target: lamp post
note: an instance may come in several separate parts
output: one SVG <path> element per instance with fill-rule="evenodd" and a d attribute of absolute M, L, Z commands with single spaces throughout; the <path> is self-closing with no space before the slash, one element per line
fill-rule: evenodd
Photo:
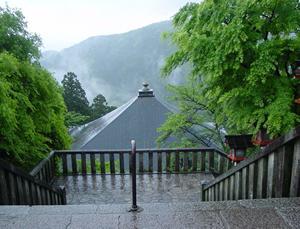
<path fill-rule="evenodd" d="M 300 60 L 297 60 L 295 63 L 295 67 L 293 71 L 294 76 L 295 78 L 300 79 Z"/>
<path fill-rule="evenodd" d="M 234 164 L 235 165 L 246 158 L 245 155 L 246 149 L 250 147 L 253 147 L 253 145 L 251 141 L 252 137 L 252 135 L 226 135 L 225 138 L 226 144 L 229 146 L 230 150 L 228 157 Z"/>

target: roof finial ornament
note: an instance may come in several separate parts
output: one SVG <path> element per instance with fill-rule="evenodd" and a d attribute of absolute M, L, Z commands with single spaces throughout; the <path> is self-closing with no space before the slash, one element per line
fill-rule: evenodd
<path fill-rule="evenodd" d="M 148 88 L 149 84 L 146 82 L 144 82 L 143 85 L 143 89 L 141 90 L 145 91 L 149 91 L 151 89 Z"/>
<path fill-rule="evenodd" d="M 143 83 L 143 88 L 139 90 L 139 97 L 154 97 L 153 90 L 149 88 L 149 84 L 146 82 Z"/>

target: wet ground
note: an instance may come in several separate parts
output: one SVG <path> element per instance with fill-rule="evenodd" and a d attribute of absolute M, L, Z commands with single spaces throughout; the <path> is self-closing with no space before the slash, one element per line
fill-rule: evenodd
<path fill-rule="evenodd" d="M 72 205 L 77 204 L 120 204 L 131 203 L 131 175 L 88 175 L 86 176 L 72 176 L 62 177 L 57 180 L 56 184 L 65 186 L 67 194 L 67 203 Z M 137 193 L 138 203 L 167 203 L 190 202 L 200 201 L 200 182 L 204 180 L 210 180 L 214 177 L 210 174 L 198 173 L 196 174 L 149 174 L 137 175 Z"/>
<path fill-rule="evenodd" d="M 128 204 L 84 205 L 46 206 L 0 206 L 0 228 L 23 229 L 82 229 L 80 228 L 89 229 L 101 228 L 105 229 L 126 228 L 181 229 L 186 228 L 190 229 L 197 228 L 235 229 L 238 228 L 248 229 L 257 228 L 266 229 L 289 228 L 300 228 L 300 198 L 284 198 L 280 199 L 250 200 L 231 201 L 180 203 L 155 203 L 141 204 L 144 210 L 138 213 L 128 212 Z"/>

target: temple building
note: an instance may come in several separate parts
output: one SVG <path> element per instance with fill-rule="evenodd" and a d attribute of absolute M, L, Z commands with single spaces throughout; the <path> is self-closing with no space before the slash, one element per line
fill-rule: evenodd
<path fill-rule="evenodd" d="M 76 128 L 71 131 L 74 141 L 71 149 L 129 149 L 131 140 L 136 140 L 137 148 L 158 148 L 156 140 L 159 135 L 157 130 L 166 120 L 171 111 L 156 98 L 152 89 L 148 88 L 148 84 L 144 83 L 142 89 L 138 91 L 138 96 L 133 98 L 123 105 L 102 117 L 84 125 Z"/>

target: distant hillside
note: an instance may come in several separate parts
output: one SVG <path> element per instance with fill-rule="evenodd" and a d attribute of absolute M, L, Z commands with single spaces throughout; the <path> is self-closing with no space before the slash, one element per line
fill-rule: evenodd
<path fill-rule="evenodd" d="M 89 100 L 99 93 L 102 93 L 108 100 L 110 104 L 119 105 L 125 102 L 130 98 L 136 95 L 139 88 L 141 88 L 142 82 L 147 81 L 150 85 L 150 87 L 155 89 L 155 94 L 162 98 L 166 95 L 165 86 L 169 82 L 174 83 L 178 83 L 182 81 L 185 69 L 177 69 L 173 77 L 166 80 L 160 78 L 160 69 L 164 62 L 164 59 L 174 51 L 174 47 L 171 46 L 168 41 L 161 39 L 161 34 L 172 29 L 171 22 L 167 21 L 150 25 L 136 30 L 121 34 L 91 37 L 71 47 L 58 52 L 54 51 L 45 51 L 41 60 L 41 64 L 51 72 L 53 72 L 58 81 L 61 82 L 63 76 L 66 72 L 71 71 L 75 72 L 78 76 L 83 86 L 87 93 Z"/>

